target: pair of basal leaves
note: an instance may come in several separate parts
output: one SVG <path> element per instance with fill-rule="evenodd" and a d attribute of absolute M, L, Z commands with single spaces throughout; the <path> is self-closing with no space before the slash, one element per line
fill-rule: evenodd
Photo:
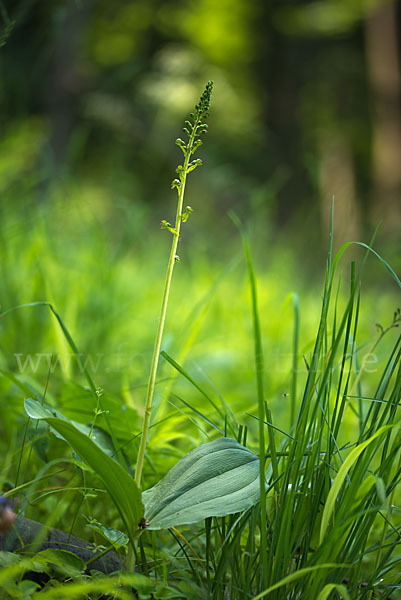
<path fill-rule="evenodd" d="M 105 451 L 104 444 L 100 445 L 98 440 L 89 438 L 86 426 L 70 421 L 52 407 L 46 406 L 35 400 L 29 399 L 25 403 L 25 409 L 29 417 L 46 421 L 57 435 L 67 441 L 77 453 L 100 477 L 116 503 L 118 503 L 119 486 L 127 483 L 133 494 L 144 508 L 144 517 L 142 521 L 150 529 L 157 530 L 195 523 L 210 517 L 221 517 L 240 512 L 250 508 L 258 502 L 260 497 L 260 475 L 259 460 L 256 455 L 233 439 L 224 437 L 200 446 L 182 458 L 156 485 L 140 494 L 133 481 L 128 482 L 128 473 L 110 457 L 110 453 Z M 125 506 L 128 512 L 131 507 Z M 132 518 L 138 518 L 133 513 Z"/>

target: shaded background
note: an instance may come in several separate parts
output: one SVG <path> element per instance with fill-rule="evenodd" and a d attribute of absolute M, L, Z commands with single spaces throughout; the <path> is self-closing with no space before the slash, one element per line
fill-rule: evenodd
<path fill-rule="evenodd" d="M 174 220 L 176 193 L 169 188 L 182 154 L 174 143 L 209 78 L 215 82 L 208 136 L 199 152 L 205 165 L 189 176 L 186 201 L 195 211 L 183 228 L 163 348 L 181 361 L 187 357 L 241 403 L 253 378 L 253 346 L 247 277 L 239 235 L 227 213 L 234 209 L 249 229 L 260 288 L 260 304 L 267 370 L 278 395 L 288 392 L 293 318 L 288 294 L 295 292 L 301 297 L 301 353 L 309 351 L 318 317 L 327 251 L 330 204 L 335 195 L 335 248 L 353 238 L 369 242 L 377 224 L 382 222 L 374 247 L 398 272 L 401 267 L 400 238 L 401 224 L 400 3 L 381 0 L 335 0 L 250 2 L 246 0 L 95 0 L 0 0 L 1 33 L 0 246 L 1 311 L 28 302 L 48 300 L 55 305 L 84 355 L 90 357 L 98 382 L 141 409 L 170 243 L 170 233 L 160 230 L 160 219 Z M 62 378 L 84 381 L 47 309 L 16 310 L 1 322 L 0 358 L 10 371 L 39 378 L 44 388 L 50 371 L 49 356 L 65 357 Z M 387 325 L 399 303 L 396 284 L 377 259 L 371 256 L 362 282 L 369 293 L 363 319 L 364 339 L 375 339 L 377 322 Z M 361 257 L 361 248 L 344 254 L 344 276 L 341 291 L 347 293 L 350 259 Z"/>
<path fill-rule="evenodd" d="M 401 267 L 400 236 L 401 228 L 400 3 L 381 0 L 250 1 L 246 0 L 0 0 L 0 313 L 29 302 L 51 301 L 59 312 L 103 396 L 115 432 L 135 457 L 134 439 L 141 429 L 145 394 L 171 236 L 160 228 L 160 219 L 174 220 L 176 192 L 169 188 L 182 154 L 174 143 L 209 78 L 215 82 L 208 134 L 199 154 L 205 165 L 189 175 L 185 201 L 195 212 L 183 226 L 162 348 L 187 370 L 214 399 L 221 395 L 257 439 L 256 409 L 254 343 L 247 271 L 239 235 L 227 213 L 234 209 L 248 228 L 258 282 L 260 318 L 265 358 L 266 393 L 276 421 L 285 431 L 290 425 L 290 403 L 300 407 L 302 387 L 318 327 L 327 250 L 330 203 L 335 195 L 335 247 L 355 238 L 368 243 L 378 223 L 382 222 L 374 247 L 399 274 Z M 0 448 L 21 449 L 26 429 L 23 400 L 27 395 L 42 398 L 78 422 L 91 423 L 96 405 L 81 368 L 47 306 L 32 306 L 10 311 L 0 319 Z M 179 397 L 209 415 L 204 397 L 161 359 L 156 390 L 151 450 L 157 469 L 165 470 L 164 458 L 206 441 L 202 427 Z M 376 347 L 378 328 L 389 326 L 399 302 L 399 288 L 383 265 L 371 254 L 363 274 L 358 326 L 350 351 L 360 358 L 373 346 L 376 354 L 364 380 L 363 393 L 369 398 L 394 343 L 395 329 Z M 363 256 L 361 248 L 344 253 L 338 271 L 343 271 L 333 304 L 334 323 L 348 302 L 350 259 Z M 297 296 L 300 307 L 297 395 L 291 393 Z M 54 494 L 42 506 L 52 514 L 58 503 Z M 355 421 L 350 418 L 344 442 L 354 438 Z M 18 472 L 16 451 L 12 468 Z"/>
<path fill-rule="evenodd" d="M 196 209 L 197 232 L 232 236 L 232 226 L 224 217 L 229 208 L 246 218 L 255 217 L 260 230 L 274 238 L 288 232 L 292 243 L 308 256 L 326 243 L 331 197 L 336 196 L 336 240 L 362 239 L 368 241 L 377 223 L 382 222 L 379 239 L 393 256 L 397 254 L 401 217 L 400 3 L 382 0 L 335 0 L 249 2 L 245 0 L 133 0 L 61 0 L 57 1 L 1 0 L 1 106 L 0 183 L 3 205 L 50 203 L 62 195 L 66 204 L 79 193 L 83 205 L 89 198 L 101 205 L 135 205 L 141 226 L 154 228 L 159 219 L 174 215 L 174 196 L 167 191 L 180 155 L 174 143 L 184 120 L 208 79 L 216 81 L 209 137 L 201 155 L 207 166 L 191 177 L 191 204 Z M 109 227 L 118 231 L 124 216 L 116 213 Z"/>

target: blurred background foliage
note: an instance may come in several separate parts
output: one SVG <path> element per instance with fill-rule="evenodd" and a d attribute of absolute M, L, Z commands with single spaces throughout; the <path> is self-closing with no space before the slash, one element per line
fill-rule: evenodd
<path fill-rule="evenodd" d="M 379 238 L 394 249 L 401 227 L 400 3 L 393 0 L 302 1 L 190 0 L 59 0 L 39 2 L 32 0 L 1 0 L 1 81 L 0 102 L 3 134 L 0 149 L 2 204 L 52 203 L 61 195 L 66 205 L 78 189 L 102 206 L 123 202 L 136 207 L 146 226 L 166 216 L 174 197 L 167 188 L 180 155 L 173 143 L 187 114 L 207 79 L 215 79 L 215 91 L 208 143 L 203 156 L 208 166 L 193 178 L 191 189 L 199 233 L 233 233 L 225 215 L 228 208 L 254 217 L 273 242 L 285 232 L 297 232 L 291 240 L 307 254 L 326 244 L 329 206 L 333 195 L 336 199 L 336 241 L 369 237 L 378 223 L 382 222 Z"/>
<path fill-rule="evenodd" d="M 173 143 L 208 79 L 216 81 L 208 136 L 200 154 L 206 165 L 190 177 L 187 200 L 195 210 L 185 227 L 180 247 L 182 260 L 175 278 L 165 349 L 183 361 L 190 347 L 193 364 L 234 402 L 243 403 L 244 387 L 253 379 L 251 321 L 244 307 L 248 301 L 247 280 L 238 233 L 227 214 L 232 209 L 249 225 L 260 281 L 260 297 L 268 370 L 274 382 L 273 392 L 280 410 L 291 363 L 292 311 L 288 294 L 295 290 L 302 296 L 301 352 L 308 352 L 315 332 L 326 256 L 331 198 L 335 196 L 335 246 L 354 238 L 368 243 L 378 222 L 382 222 L 375 245 L 396 270 L 401 266 L 399 248 L 401 225 L 400 3 L 393 0 L 275 0 L 250 2 L 246 0 L 0 0 L 0 193 L 1 303 L 3 311 L 24 302 L 48 300 L 55 304 L 84 355 L 104 357 L 95 369 L 97 382 L 125 398 L 124 407 L 141 407 L 170 237 L 159 229 L 160 219 L 174 219 L 175 193 L 168 189 L 181 153 Z M 24 361 L 29 352 L 67 357 L 69 350 L 45 307 L 16 311 L 2 320 L 2 366 L 15 371 L 18 352 Z M 375 337 L 375 321 L 390 320 L 396 304 L 396 286 L 377 261 L 371 259 L 365 277 L 370 290 L 364 324 L 367 340 Z M 25 368 L 24 375 L 34 372 L 44 389 L 49 370 L 45 358 L 37 369 Z M 7 385 L 4 406 L 21 392 Z M 80 377 L 73 363 L 62 370 L 63 375 Z"/>

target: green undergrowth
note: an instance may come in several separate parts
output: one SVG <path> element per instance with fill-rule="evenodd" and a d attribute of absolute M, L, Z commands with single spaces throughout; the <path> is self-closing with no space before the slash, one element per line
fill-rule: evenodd
<path fill-rule="evenodd" d="M 253 255 L 264 244 L 247 233 L 237 216 L 232 215 L 235 252 L 211 264 L 200 252 L 180 251 L 162 346 L 141 485 L 134 484 L 152 345 L 161 290 L 162 255 L 167 253 L 164 241 L 143 240 L 137 214 L 127 209 L 117 236 L 106 231 L 121 209 L 95 199 L 81 214 L 75 205 L 37 208 L 35 221 L 13 221 L 11 208 L 1 238 L 3 259 L 0 273 L 2 290 L 0 408 L 1 487 L 7 496 L 19 498 L 19 513 L 90 540 L 97 552 L 117 550 L 125 565 L 124 571 L 103 576 L 75 557 L 44 553 L 30 555 L 1 553 L 0 585 L 6 597 L 37 598 L 145 598 L 321 600 L 328 598 L 359 600 L 401 598 L 400 431 L 401 363 L 400 315 L 395 299 L 401 283 L 389 264 L 368 244 L 345 245 L 335 254 L 331 241 L 320 287 L 301 281 L 299 265 L 286 246 Z M 382 268 L 382 295 L 364 289 L 364 275 L 373 263 Z M 31 573 L 46 574 L 41 588 Z M 139 238 L 136 247 L 128 233 L 130 226 Z M 348 261 L 348 253 L 357 251 L 357 261 Z M 224 450 L 225 463 L 217 462 L 220 449 Z M 94 216 L 89 207 L 103 209 Z M 238 476 L 228 479 L 235 466 Z"/>

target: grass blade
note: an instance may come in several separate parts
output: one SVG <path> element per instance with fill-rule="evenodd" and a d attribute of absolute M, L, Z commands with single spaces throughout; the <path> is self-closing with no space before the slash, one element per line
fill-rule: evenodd
<path fill-rule="evenodd" d="M 320 533 L 320 545 L 323 543 L 328 529 L 329 522 L 334 512 L 336 499 L 342 485 L 350 469 L 364 450 L 378 437 L 391 429 L 392 425 L 388 425 L 381 428 L 370 438 L 352 450 L 343 463 L 334 481 L 327 498 L 322 517 Z"/>

